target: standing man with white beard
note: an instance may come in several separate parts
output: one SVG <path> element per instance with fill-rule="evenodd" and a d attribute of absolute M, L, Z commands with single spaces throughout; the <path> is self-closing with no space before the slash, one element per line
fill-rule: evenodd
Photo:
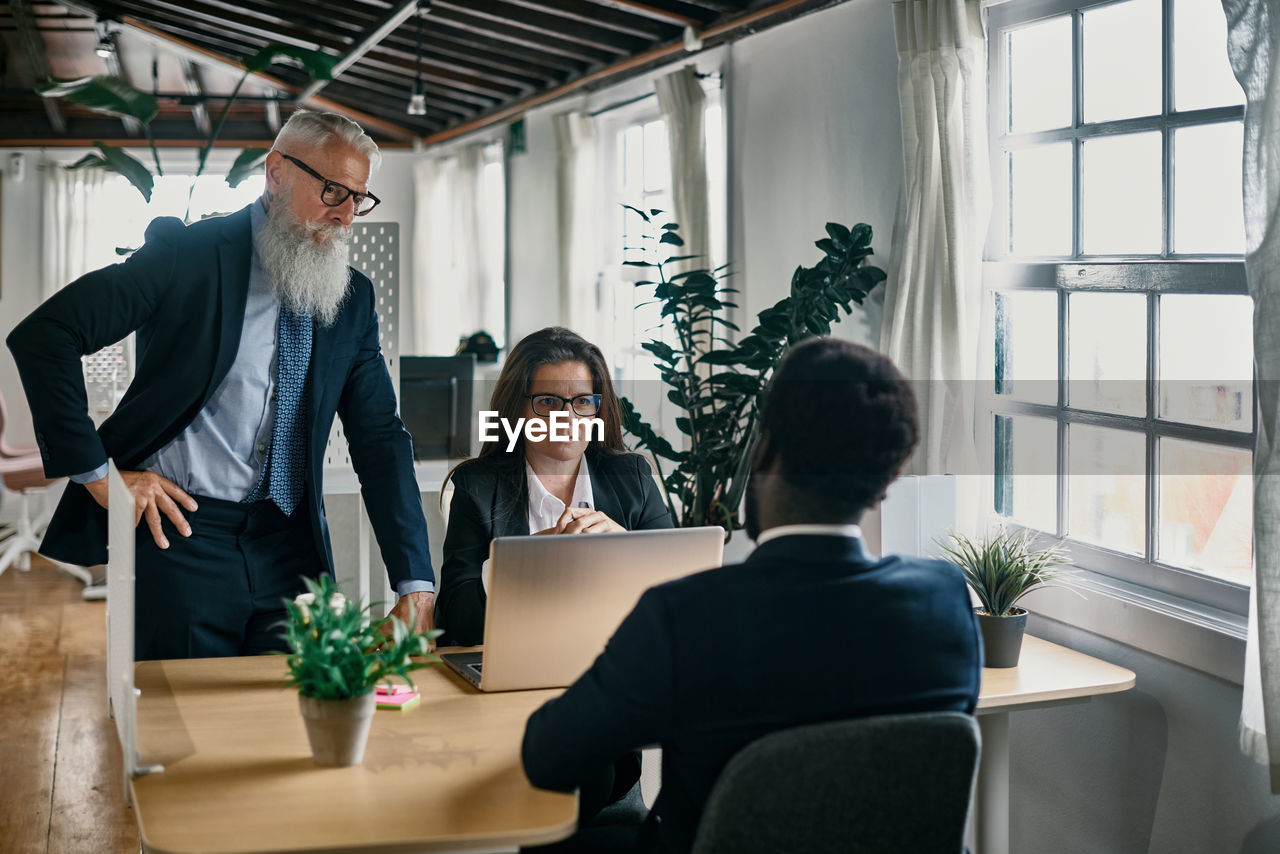
<path fill-rule="evenodd" d="M 266 187 L 263 197 L 237 213 L 184 226 L 174 218 L 159 218 L 149 226 L 145 245 L 124 262 L 85 275 L 49 299 L 13 330 L 8 339 L 27 394 L 46 475 L 72 478 L 45 535 L 41 553 L 71 563 L 90 565 L 106 562 L 107 459 L 114 459 L 137 504 L 136 588 L 135 656 L 140 659 L 249 655 L 284 648 L 277 624 L 285 615 L 282 600 L 305 590 L 302 579 L 334 571 L 322 498 L 322 456 L 335 413 L 341 420 L 389 577 L 399 596 L 392 613 L 420 630 L 431 626 L 434 580 L 409 437 L 398 416 L 395 394 L 380 351 L 374 290 L 368 278 L 347 265 L 351 222 L 378 204 L 368 185 L 381 157 L 373 140 L 344 116 L 298 111 L 283 126 L 265 163 Z M 136 375 L 116 410 L 97 430 L 89 417 L 80 358 L 137 331 Z"/>

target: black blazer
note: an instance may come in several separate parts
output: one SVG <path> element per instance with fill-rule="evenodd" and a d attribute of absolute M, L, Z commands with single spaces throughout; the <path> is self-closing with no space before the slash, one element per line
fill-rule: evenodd
<path fill-rule="evenodd" d="M 859 539 L 834 536 L 784 536 L 761 545 L 741 564 L 707 571 L 647 590 L 590 670 L 558 699 L 551 700 L 530 717 L 523 743 L 523 763 L 530 781 L 542 788 L 569 791 L 620 753 L 656 743 L 663 747 L 662 785 L 645 833 L 661 849 L 679 853 L 690 849 L 707 796 L 726 762 L 745 745 L 770 732 L 802 724 L 891 713 L 942 710 L 973 711 L 980 687 L 981 640 L 960 569 L 940 561 L 893 557 L 872 561 Z"/>
<path fill-rule="evenodd" d="M 482 643 L 487 599 L 481 580 L 481 564 L 488 558 L 492 539 L 502 536 L 529 535 L 528 514 L 528 490 L 523 464 L 507 475 L 490 460 L 479 458 L 462 463 L 452 475 L 454 490 L 444 544 L 440 587 L 436 602 L 436 623 L 446 633 L 440 645 L 472 645 Z M 674 524 L 644 458 L 635 454 L 612 454 L 588 448 L 587 455 L 595 508 L 628 530 L 670 528 Z"/>
<path fill-rule="evenodd" d="M 90 472 L 109 456 L 123 470 L 133 469 L 183 431 L 217 388 L 234 361 L 243 325 L 253 247 L 249 206 L 238 212 L 185 226 L 175 218 L 158 218 L 147 229 L 146 243 L 124 262 L 86 274 L 50 298 L 14 329 L 8 338 L 27 396 L 47 477 Z M 333 325 L 315 327 L 309 376 L 307 504 L 318 554 L 332 574 L 333 560 L 323 508 L 321 475 L 325 448 L 335 414 L 339 415 L 391 583 L 412 578 L 433 581 L 426 526 L 414 473 L 411 441 L 397 414 L 396 396 L 380 352 L 374 288 L 368 278 L 353 269 L 348 294 Z M 64 493 L 41 546 L 41 553 L 72 564 L 91 565 L 107 561 L 106 513 L 81 485 L 71 483 Z M 137 331 L 136 374 L 114 414 L 96 430 L 89 416 L 80 358 Z"/>

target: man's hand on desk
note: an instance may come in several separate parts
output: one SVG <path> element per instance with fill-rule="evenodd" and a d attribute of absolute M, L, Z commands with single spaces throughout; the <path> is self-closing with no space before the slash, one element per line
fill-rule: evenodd
<path fill-rule="evenodd" d="M 145 516 L 156 544 L 162 549 L 168 549 L 169 543 L 162 530 L 161 513 L 165 515 L 184 537 L 191 536 L 191 528 L 182 513 L 179 505 L 194 513 L 198 508 L 197 502 L 171 481 L 153 472 L 121 471 L 120 476 L 132 494 L 135 504 L 135 526 Z M 104 508 L 108 508 L 108 481 L 106 477 L 85 484 L 86 488 L 97 503 Z"/>
<path fill-rule="evenodd" d="M 414 592 L 400 597 L 389 615 L 399 619 L 410 629 L 415 632 L 424 632 L 434 629 L 434 593 L 428 592 Z M 385 635 L 390 636 L 391 628 L 389 624 L 382 629 Z"/>

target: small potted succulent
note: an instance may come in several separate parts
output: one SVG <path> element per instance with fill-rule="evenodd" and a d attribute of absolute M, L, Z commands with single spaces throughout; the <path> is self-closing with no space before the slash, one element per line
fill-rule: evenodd
<path fill-rule="evenodd" d="M 352 604 L 327 574 L 316 580 L 306 579 L 308 591 L 285 603 L 289 615 L 283 625 L 291 652 L 285 653 L 289 672 L 289 685 L 298 689 L 300 710 L 305 722 L 314 760 L 318 765 L 337 766 L 360 764 L 375 707 L 375 687 L 396 677 L 412 685 L 409 673 L 440 661 L 430 653 L 430 642 L 441 633 L 438 629 L 421 634 L 409 631 L 401 621 L 390 616 L 375 620 L 368 619 L 369 606 L 361 610 Z"/>
<path fill-rule="evenodd" d="M 983 639 L 986 667 L 1004 668 L 1017 667 L 1028 611 L 1015 605 L 1026 593 L 1061 576 L 1061 568 L 1071 563 L 1061 541 L 1047 548 L 1037 550 L 1033 544 L 1038 534 L 1029 530 L 1013 532 L 1002 528 L 976 542 L 961 534 L 951 533 L 949 543 L 939 543 L 948 560 L 960 567 L 981 605 L 975 609 Z"/>

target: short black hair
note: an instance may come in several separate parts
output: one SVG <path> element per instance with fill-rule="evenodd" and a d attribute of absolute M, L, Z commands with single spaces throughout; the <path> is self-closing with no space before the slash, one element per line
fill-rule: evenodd
<path fill-rule="evenodd" d="M 918 424 L 915 397 L 908 382 L 890 360 L 865 346 L 832 338 L 812 338 L 793 347 L 778 364 L 761 405 L 761 454 L 757 466 L 767 466 L 774 456 L 781 461 L 780 472 L 792 515 L 816 522 L 852 519 L 879 502 L 918 442 Z"/>

